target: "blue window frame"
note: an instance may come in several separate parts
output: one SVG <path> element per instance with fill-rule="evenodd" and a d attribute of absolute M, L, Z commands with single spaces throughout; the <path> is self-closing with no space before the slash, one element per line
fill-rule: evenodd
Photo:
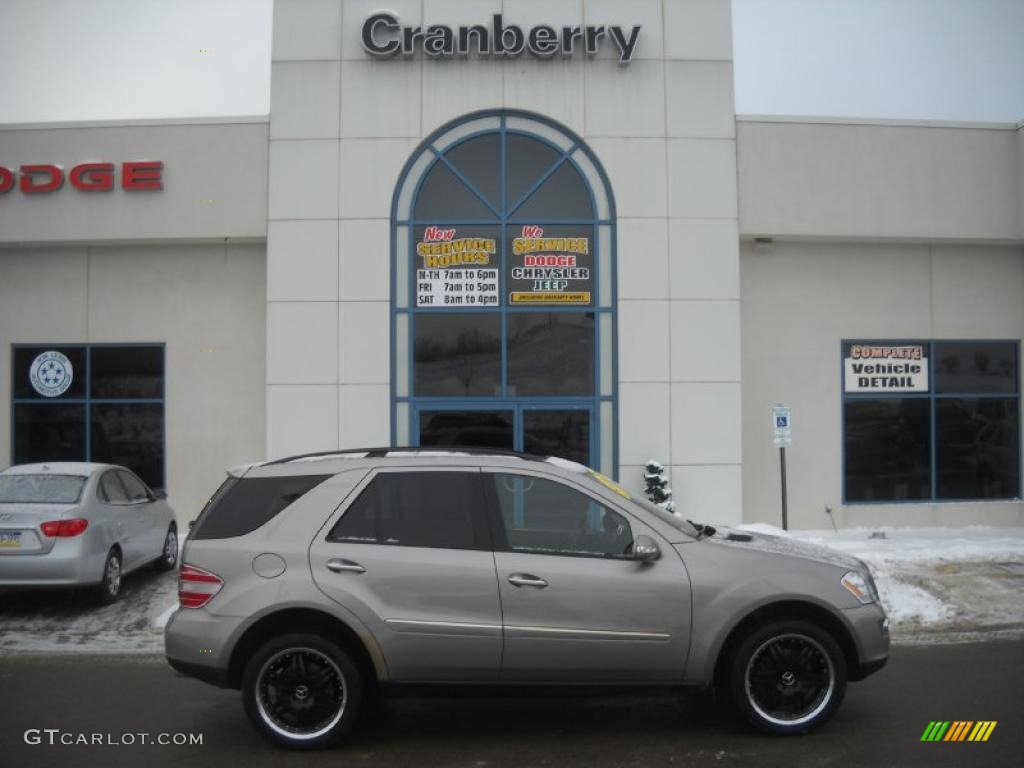
<path fill-rule="evenodd" d="M 595 155 L 576 134 L 541 116 L 521 111 L 478 111 L 443 126 L 424 141 L 406 162 L 393 196 L 391 223 L 391 441 L 398 445 L 474 444 L 537 452 L 569 454 L 614 477 L 617 472 L 616 224 L 614 202 L 608 179 Z"/>
<path fill-rule="evenodd" d="M 1021 498 L 1021 431 L 1020 342 L 1016 340 L 843 340 L 842 345 L 843 497 L 846 504 L 1013 500 Z"/>
<path fill-rule="evenodd" d="M 11 455 L 13 464 L 62 461 L 88 461 L 118 464 L 130 468 L 152 487 L 161 488 L 166 486 L 165 447 L 165 349 L 163 344 L 91 344 L 12 345 Z"/>

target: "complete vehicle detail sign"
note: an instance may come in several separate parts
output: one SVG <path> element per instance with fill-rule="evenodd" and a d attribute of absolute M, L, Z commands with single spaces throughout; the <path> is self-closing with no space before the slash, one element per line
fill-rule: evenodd
<path fill-rule="evenodd" d="M 923 344 L 905 345 L 863 344 L 865 343 L 851 343 L 844 358 L 844 392 L 849 393 L 882 393 L 925 392 L 929 391 L 928 362 Z"/>
<path fill-rule="evenodd" d="M 394 14 L 387 12 L 378 12 L 367 18 L 362 28 L 363 47 L 369 55 L 384 58 L 397 55 L 414 56 L 419 49 L 431 58 L 464 57 L 474 52 L 481 56 L 516 57 L 527 51 L 537 58 L 551 58 L 557 55 L 570 56 L 582 48 L 587 56 L 595 55 L 604 40 L 609 40 L 618 50 L 620 64 L 629 64 L 638 44 L 641 25 L 634 25 L 627 31 L 620 26 L 586 25 L 556 27 L 542 24 L 526 29 L 514 24 L 505 24 L 502 13 L 494 14 L 490 27 L 480 24 L 452 27 L 447 25 L 403 26 Z"/>

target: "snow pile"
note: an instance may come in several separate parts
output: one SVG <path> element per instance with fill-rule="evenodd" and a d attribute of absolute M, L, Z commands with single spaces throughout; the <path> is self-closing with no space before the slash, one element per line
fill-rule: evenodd
<path fill-rule="evenodd" d="M 739 530 L 743 530 L 759 534 L 790 538 L 792 537 L 790 533 L 780 528 L 768 524 L 760 523 L 751 523 L 747 524 L 741 524 L 734 527 Z"/>
<path fill-rule="evenodd" d="M 975 640 L 998 633 L 1002 637 L 1024 635 L 1024 529 L 972 526 L 964 528 L 854 528 L 837 531 L 825 530 L 792 531 L 789 535 L 797 539 L 836 549 L 861 559 L 867 563 L 877 584 L 882 602 L 891 618 L 895 641 L 915 642 L 941 638 Z M 786 532 L 760 523 L 740 527 L 758 532 L 786 536 Z"/>
<path fill-rule="evenodd" d="M 968 560 L 1024 560 L 1024 529 L 971 526 L 964 528 L 861 528 L 843 529 L 838 532 L 823 530 L 794 531 L 793 535 L 803 540 L 836 548 L 872 563 L 945 562 Z"/>
<path fill-rule="evenodd" d="M 146 568 L 126 576 L 122 581 L 122 594 L 115 604 L 101 607 L 86 590 L 0 590 L 0 654 L 14 652 L 37 653 L 162 653 L 164 627 L 178 606 L 176 572 L 159 572 Z"/>
<path fill-rule="evenodd" d="M 941 601 L 923 589 L 912 585 L 886 579 L 878 585 L 882 602 L 886 607 L 890 620 L 898 626 L 907 622 L 930 623 L 938 623 L 950 620 L 955 612 L 953 607 Z"/>

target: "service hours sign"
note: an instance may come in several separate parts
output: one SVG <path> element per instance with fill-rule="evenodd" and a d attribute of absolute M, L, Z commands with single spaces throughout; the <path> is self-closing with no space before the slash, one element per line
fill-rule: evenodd
<path fill-rule="evenodd" d="M 416 307 L 463 307 L 498 306 L 499 296 L 496 239 L 472 233 L 461 233 L 455 228 L 428 226 L 420 231 L 416 248 L 417 263 L 416 278 Z"/>

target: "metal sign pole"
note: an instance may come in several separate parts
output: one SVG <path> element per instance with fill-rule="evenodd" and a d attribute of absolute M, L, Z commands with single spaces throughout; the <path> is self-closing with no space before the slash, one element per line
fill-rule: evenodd
<path fill-rule="evenodd" d="M 789 407 L 778 404 L 772 408 L 773 440 L 775 447 L 779 448 L 781 483 L 782 529 L 788 531 L 788 511 L 786 461 L 786 447 L 792 444 L 792 413 Z"/>
<path fill-rule="evenodd" d="M 786 450 L 784 446 L 780 446 L 779 450 L 780 458 L 782 519 L 782 526 L 783 530 L 788 530 L 787 478 L 786 471 Z"/>

